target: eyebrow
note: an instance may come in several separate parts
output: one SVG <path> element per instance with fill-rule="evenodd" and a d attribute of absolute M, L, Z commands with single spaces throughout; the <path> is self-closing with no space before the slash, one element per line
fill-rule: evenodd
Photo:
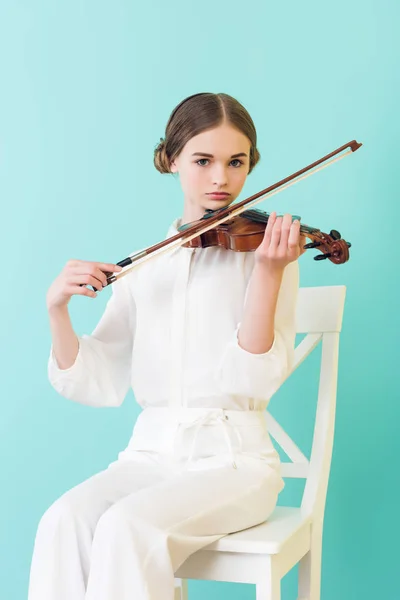
<path fill-rule="evenodd" d="M 192 156 L 203 156 L 211 158 L 213 158 L 215 157 L 211 154 L 200 152 L 195 152 L 197 153 L 193 153 Z M 238 153 L 231 156 L 231 158 L 243 157 L 247 157 L 247 154 L 242 152 L 243 153 Z"/>

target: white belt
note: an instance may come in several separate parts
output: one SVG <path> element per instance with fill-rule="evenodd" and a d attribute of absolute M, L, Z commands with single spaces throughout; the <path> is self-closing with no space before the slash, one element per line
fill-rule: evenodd
<path fill-rule="evenodd" d="M 191 448 L 185 467 L 187 469 L 193 458 L 198 434 L 202 426 L 208 424 L 219 424 L 222 428 L 228 447 L 232 460 L 232 464 L 235 469 L 237 469 L 236 458 L 229 433 L 229 429 L 234 432 L 239 442 L 240 452 L 242 448 L 242 438 L 236 426 L 228 420 L 229 418 L 224 409 L 212 409 L 211 411 L 188 422 L 182 421 L 179 423 L 178 436 L 178 441 L 183 432 L 189 428 L 195 427 Z"/>

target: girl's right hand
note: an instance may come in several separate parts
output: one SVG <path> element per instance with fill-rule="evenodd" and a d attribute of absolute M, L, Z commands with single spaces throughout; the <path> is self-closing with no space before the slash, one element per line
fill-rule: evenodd
<path fill-rule="evenodd" d="M 61 272 L 53 282 L 48 290 L 46 297 L 46 302 L 48 310 L 56 308 L 63 308 L 67 306 L 70 300 L 73 295 L 83 295 L 91 297 L 96 297 L 97 293 L 84 286 L 89 285 L 101 291 L 107 284 L 107 278 L 106 273 L 117 273 L 121 271 L 122 267 L 111 263 L 91 262 L 79 260 L 69 260 L 66 264 Z"/>

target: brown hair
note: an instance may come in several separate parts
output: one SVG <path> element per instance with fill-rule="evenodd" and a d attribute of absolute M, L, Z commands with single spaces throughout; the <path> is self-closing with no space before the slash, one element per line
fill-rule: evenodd
<path fill-rule="evenodd" d="M 259 161 L 260 154 L 256 146 L 257 142 L 256 130 L 252 119 L 246 109 L 232 96 L 222 93 L 198 93 L 188 97 L 178 104 L 172 112 L 166 125 L 165 138 L 161 138 L 154 151 L 154 164 L 157 170 L 163 173 L 170 173 L 170 164 L 179 154 L 190 139 L 204 131 L 218 126 L 225 122 L 229 123 L 247 136 L 251 143 L 249 173 Z"/>

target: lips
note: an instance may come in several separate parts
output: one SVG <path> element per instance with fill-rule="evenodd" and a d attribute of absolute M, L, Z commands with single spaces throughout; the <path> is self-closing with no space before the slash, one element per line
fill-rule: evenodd
<path fill-rule="evenodd" d="M 208 193 L 206 194 L 208 197 L 218 199 L 222 199 L 226 198 L 230 196 L 230 194 L 222 192 L 221 193 L 217 192 L 211 192 L 213 193 Z"/>

